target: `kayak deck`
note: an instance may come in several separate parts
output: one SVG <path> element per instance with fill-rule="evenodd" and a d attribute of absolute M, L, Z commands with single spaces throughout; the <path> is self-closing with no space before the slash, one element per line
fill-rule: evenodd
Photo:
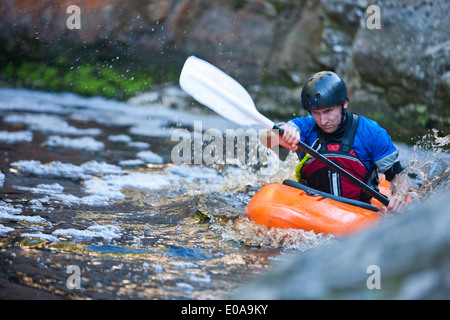
<path fill-rule="evenodd" d="M 346 237 L 357 232 L 375 225 L 381 220 L 381 213 L 372 210 L 325 197 L 316 193 L 298 189 L 285 184 L 275 183 L 271 183 L 262 187 L 256 195 L 251 199 L 246 208 L 245 213 L 249 218 L 257 223 L 270 227 L 301 229 L 318 233 L 331 234 L 340 238 Z M 373 200 L 372 205 L 381 207 L 381 203 Z M 386 192 L 385 183 L 382 188 L 380 185 L 380 192 Z"/>

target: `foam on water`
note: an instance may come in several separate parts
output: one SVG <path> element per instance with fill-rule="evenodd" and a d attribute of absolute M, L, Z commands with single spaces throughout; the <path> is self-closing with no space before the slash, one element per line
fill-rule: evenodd
<path fill-rule="evenodd" d="M 33 139 L 33 135 L 32 131 L 31 131 L 25 130 L 27 131 L 17 131 L 13 132 L 5 131 L 0 131 L 0 141 L 5 143 L 12 144 L 19 142 L 31 142 Z"/>
<path fill-rule="evenodd" d="M 147 150 L 148 151 L 142 151 L 138 153 L 137 152 L 137 157 L 145 162 L 151 163 L 162 164 L 164 161 L 162 157 L 155 153 L 151 151 Z"/>
<path fill-rule="evenodd" d="M 7 123 L 12 123 L 14 124 L 21 123 L 26 125 L 32 130 L 40 131 L 44 133 L 60 134 L 75 135 L 98 135 L 102 132 L 99 128 L 80 129 L 70 125 L 64 120 L 61 117 L 53 115 L 41 114 L 31 113 L 33 114 L 9 114 L 4 117 L 3 121 Z"/>
<path fill-rule="evenodd" d="M 49 234 L 45 234 L 41 232 L 37 232 L 35 233 L 25 233 L 21 234 L 21 237 L 32 238 L 36 238 L 45 240 L 53 242 L 59 242 L 59 240 L 58 238 L 54 236 Z"/>
<path fill-rule="evenodd" d="M 15 211 L 19 209 L 15 209 L 11 210 L 6 209 L 6 211 L 3 206 L 1 209 L 0 207 L 0 221 L 3 220 L 21 222 L 25 222 L 33 224 L 46 223 L 47 223 L 47 220 L 39 216 L 20 215 L 21 211 L 19 208 L 20 212 Z"/>
<path fill-rule="evenodd" d="M 19 189 L 49 195 L 54 199 L 59 200 L 65 203 L 71 203 L 95 205 L 104 205 L 113 200 L 126 199 L 121 190 L 125 188 L 129 188 L 141 190 L 158 190 L 182 182 L 189 184 L 195 181 L 215 182 L 218 186 L 223 179 L 216 170 L 204 167 L 183 165 L 177 166 L 171 166 L 163 169 L 161 173 L 139 172 L 124 173 L 121 167 L 93 160 L 77 165 L 55 161 L 45 164 L 35 160 L 22 160 L 11 163 L 11 167 L 15 168 L 17 173 L 31 175 L 46 178 L 61 178 L 82 179 L 85 192 L 92 195 L 80 198 L 63 192 L 64 188 L 60 185 L 56 183 L 50 185 L 40 184 L 34 187 L 15 186 Z M 144 155 L 148 159 L 158 163 L 161 159 L 156 154 L 146 151 Z"/>
<path fill-rule="evenodd" d="M 111 225 L 101 225 L 95 224 L 91 226 L 84 230 L 74 229 L 75 228 L 62 229 L 58 229 L 52 232 L 52 235 L 58 237 L 70 236 L 79 240 L 98 238 L 101 238 L 109 242 L 114 239 L 121 237 L 120 232 L 121 228 L 119 226 Z"/>
<path fill-rule="evenodd" d="M 81 149 L 91 151 L 98 151 L 104 149 L 104 143 L 96 140 L 91 137 L 72 138 L 57 136 L 52 135 L 48 137 L 44 144 L 45 145 L 51 147 L 60 147 L 76 149 Z"/>
<path fill-rule="evenodd" d="M 53 161 L 44 165 L 40 161 L 34 160 L 21 160 L 11 163 L 11 166 L 17 169 L 21 174 L 29 174 L 37 176 L 50 177 L 90 179 L 94 174 L 100 175 L 103 174 L 122 173 L 122 169 L 118 166 L 112 165 L 107 163 L 94 160 L 86 162 L 78 166 L 70 163 L 63 163 L 59 161 Z"/>
<path fill-rule="evenodd" d="M 11 232 L 15 230 L 14 228 L 3 226 L 5 225 L 0 224 L 0 235 L 4 236 L 9 232 Z"/>
<path fill-rule="evenodd" d="M 116 142 L 125 142 L 125 143 L 133 141 L 131 140 L 133 139 L 129 136 L 124 134 L 119 134 L 121 135 L 112 135 L 108 136 L 108 140 Z"/>

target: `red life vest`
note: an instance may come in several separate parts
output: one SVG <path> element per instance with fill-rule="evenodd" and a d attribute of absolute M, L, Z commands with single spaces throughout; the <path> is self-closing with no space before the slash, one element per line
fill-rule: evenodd
<path fill-rule="evenodd" d="M 341 143 L 326 141 L 322 131 L 318 129 L 318 139 L 319 145 L 317 151 L 363 182 L 367 183 L 374 170 L 369 171 L 359 159 L 353 149 L 353 144 L 359 121 L 359 117 L 354 114 L 349 114 L 348 122 Z M 301 182 L 312 188 L 335 195 L 365 202 L 370 202 L 371 196 L 354 185 L 345 178 L 336 173 L 314 158 L 310 157 L 304 164 L 301 170 Z"/>

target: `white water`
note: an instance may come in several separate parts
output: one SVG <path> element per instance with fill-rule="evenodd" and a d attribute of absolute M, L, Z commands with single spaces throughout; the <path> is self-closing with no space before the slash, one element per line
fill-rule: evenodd
<path fill-rule="evenodd" d="M 255 166 L 233 166 L 175 165 L 170 161 L 168 145 L 173 131 L 181 127 L 193 128 L 195 121 L 202 121 L 203 129 L 214 128 L 224 131 L 238 127 L 221 117 L 197 111 L 175 110 L 155 101 L 144 107 L 100 98 L 84 98 L 71 94 L 61 94 L 0 88 L 0 117 L 4 126 L 0 132 L 0 143 L 3 147 L 0 177 L 0 183 L 3 187 L 0 207 L 0 240 L 10 239 L 12 249 L 1 249 L 11 256 L 17 252 L 14 243 L 23 239 L 41 239 L 51 243 L 80 243 L 100 251 L 127 253 L 129 248 L 146 251 L 155 250 L 157 254 L 139 263 L 142 276 L 150 269 L 158 279 L 152 279 L 161 286 L 175 273 L 179 278 L 174 285 L 183 297 L 210 297 L 209 288 L 197 288 L 215 282 L 213 291 L 221 291 L 225 285 L 215 277 L 222 272 L 246 272 L 247 268 L 261 268 L 270 259 L 277 260 L 284 255 L 270 253 L 272 248 L 303 251 L 335 241 L 333 237 L 300 230 L 269 229 L 255 224 L 242 215 L 239 219 L 226 219 L 243 213 L 242 206 L 265 183 L 292 178 L 297 159 L 293 152 L 283 162 L 273 153 L 269 154 L 269 162 L 264 174 Z M 194 213 L 188 205 L 198 206 L 210 220 L 207 229 L 191 219 L 179 220 Z M 418 158 L 427 162 L 419 149 L 414 155 L 408 147 L 398 144 L 404 165 Z M 238 253 L 244 247 L 270 258 L 252 258 L 251 262 L 247 261 L 248 253 Z M 179 248 L 197 263 L 186 261 L 170 251 L 172 247 Z M 225 287 L 233 286 L 241 279 L 229 277 Z M 161 290 L 149 296 L 166 296 Z M 113 263 L 105 258 L 99 265 Z M 440 154 L 441 158 L 448 159 L 448 154 Z"/>
<path fill-rule="evenodd" d="M 51 226 L 52 222 L 40 216 L 39 212 L 46 213 L 50 212 L 59 205 L 102 207 L 113 205 L 115 201 L 127 200 L 123 190 L 128 189 L 147 191 L 168 190 L 185 190 L 188 195 L 197 195 L 239 188 L 243 185 L 261 185 L 261 178 L 249 168 L 242 168 L 231 166 L 215 169 L 203 166 L 176 165 L 164 164 L 163 156 L 152 150 L 152 144 L 144 139 L 156 136 L 170 137 L 174 129 L 180 126 L 192 127 L 195 121 L 201 121 L 205 131 L 210 124 L 219 129 L 235 128 L 235 125 L 219 116 L 195 114 L 167 108 L 159 104 L 145 107 L 99 98 L 85 98 L 72 94 L 58 94 L 17 89 L 2 88 L 0 92 L 0 112 L 3 122 L 23 129 L 14 131 L 0 131 L 0 141 L 13 146 L 18 143 L 34 143 L 37 133 L 47 135 L 41 146 L 49 152 L 56 150 L 75 150 L 92 152 L 92 158 L 96 157 L 95 153 L 105 151 L 105 143 L 99 140 L 103 130 L 95 127 L 80 128 L 68 122 L 83 123 L 88 122 L 104 126 L 129 126 L 128 132 L 108 135 L 106 140 L 135 150 L 135 158 L 121 159 L 114 164 L 96 160 L 91 160 L 78 164 L 56 160 L 45 162 L 25 156 L 21 159 L 14 161 L 8 161 L 8 151 L 4 151 L 8 174 L 7 182 L 11 181 L 8 177 L 37 177 L 40 181 L 53 180 L 58 182 L 50 183 L 37 183 L 33 185 L 23 185 L 15 183 L 12 187 L 23 192 L 41 195 L 31 200 L 28 207 L 34 211 L 32 216 L 22 214 L 23 205 L 13 208 L 2 200 L 0 211 L 0 221 L 26 221 L 30 223 L 42 223 Z M 94 238 L 100 235 L 88 230 L 71 228 L 64 232 L 59 229 L 48 234 L 43 229 L 36 233 L 23 233 L 22 237 L 35 237 L 57 242 L 58 236 L 65 235 L 86 239 L 90 236 Z M 61 181 L 78 181 L 85 196 L 77 194 L 61 185 Z M 13 231 L 15 227 L 7 227 L 0 224 L 2 236 Z M 151 165 L 164 165 L 154 170 L 141 170 Z M 137 135 L 143 139 L 138 141 L 132 139 Z M 12 179 L 12 181 L 23 181 L 23 179 Z M 2 182 L 6 179 L 2 174 Z"/>

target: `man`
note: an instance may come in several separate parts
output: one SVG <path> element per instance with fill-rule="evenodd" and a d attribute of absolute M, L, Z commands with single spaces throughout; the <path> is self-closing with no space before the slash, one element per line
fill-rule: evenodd
<path fill-rule="evenodd" d="M 301 140 L 356 177 L 370 186 L 377 188 L 378 178 L 378 171 L 384 173 L 387 180 L 391 182 L 391 197 L 387 210 L 396 212 L 400 211 L 405 207 L 409 181 L 398 159 L 398 151 L 393 144 L 387 132 L 374 121 L 358 115 L 347 113 L 349 99 L 346 84 L 336 73 L 328 71 L 324 71 L 315 74 L 304 85 L 301 95 L 302 107 L 311 114 L 306 117 L 301 117 L 290 120 L 280 127 L 285 131 L 281 137 L 275 132 L 266 130 L 260 136 L 261 142 L 268 147 L 272 147 L 278 144 L 293 150 L 297 150 L 297 144 Z M 296 170 L 296 176 L 299 181 L 315 189 L 341 196 L 365 202 L 370 202 L 371 196 L 346 180 L 341 178 L 338 174 L 308 155 L 302 153 L 300 162 Z"/>

